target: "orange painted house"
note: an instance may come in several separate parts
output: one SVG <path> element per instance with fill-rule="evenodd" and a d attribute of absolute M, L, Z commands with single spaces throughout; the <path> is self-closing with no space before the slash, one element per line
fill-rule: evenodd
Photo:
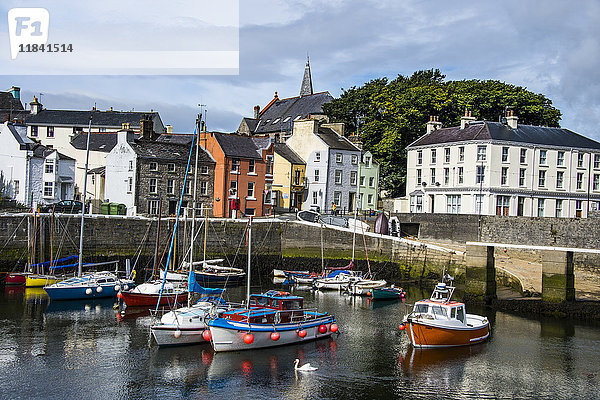
<path fill-rule="evenodd" d="M 273 178 L 273 144 L 270 138 L 253 137 L 211 132 L 201 132 L 201 143 L 216 161 L 215 172 L 213 207 L 213 216 L 218 217 L 237 218 L 245 216 L 260 216 L 271 215 L 272 211 L 271 193 Z"/>

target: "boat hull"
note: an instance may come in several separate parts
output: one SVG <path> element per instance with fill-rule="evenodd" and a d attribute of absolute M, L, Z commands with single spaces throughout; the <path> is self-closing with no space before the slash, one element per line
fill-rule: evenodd
<path fill-rule="evenodd" d="M 126 305 L 130 307 L 147 306 L 156 306 L 160 296 L 160 301 L 159 305 L 172 305 L 179 302 L 181 304 L 187 302 L 188 292 L 181 293 L 176 295 L 175 294 L 171 294 L 159 296 L 159 294 L 154 294 L 134 293 L 126 291 L 121 291 L 122 298 Z"/>
<path fill-rule="evenodd" d="M 246 322 L 237 322 L 222 318 L 218 318 L 210 321 L 209 325 L 212 336 L 212 344 L 215 352 L 251 350 L 293 344 L 330 337 L 332 333 L 330 329 L 331 324 L 335 323 L 335 318 L 331 315 L 327 315 L 310 321 L 301 323 L 263 324 L 249 324 Z M 253 342 L 249 344 L 244 343 L 244 337 L 247 333 L 251 333 L 254 338 Z M 277 341 L 271 340 L 271 333 L 278 332 L 280 336 Z M 328 328 L 325 333 L 319 333 L 319 325 L 324 325 Z M 306 336 L 303 338 L 298 335 L 299 330 L 306 330 Z"/>
<path fill-rule="evenodd" d="M 39 288 L 46 286 L 51 285 L 57 282 L 56 278 L 52 276 L 38 275 L 27 275 L 26 277 L 25 286 L 28 287 L 41 287 Z"/>
<path fill-rule="evenodd" d="M 237 286 L 243 283 L 245 277 L 245 273 L 239 274 L 232 274 L 226 275 L 205 273 L 201 272 L 195 271 L 195 275 L 196 281 L 200 286 L 210 287 L 215 285 L 220 286 Z"/>
<path fill-rule="evenodd" d="M 403 294 L 403 292 L 399 290 L 392 290 L 386 289 L 376 288 L 371 290 L 371 296 L 373 300 L 392 300 L 401 299 Z"/>
<path fill-rule="evenodd" d="M 489 323 L 486 321 L 478 326 L 470 327 L 446 327 L 424 320 L 407 319 L 407 324 L 408 334 L 413 346 L 419 348 L 430 348 L 449 347 L 466 346 L 483 342 L 489 337 Z"/>
<path fill-rule="evenodd" d="M 17 273 L 9 273 L 8 275 L 7 273 L 5 280 L 5 284 L 8 286 L 12 286 L 25 285 L 26 281 L 26 276 L 29 274 Z"/>
<path fill-rule="evenodd" d="M 166 346 L 175 346 L 208 343 L 203 337 L 203 333 L 207 328 L 204 323 L 199 323 L 194 326 L 178 327 L 171 325 L 166 326 L 156 325 L 151 328 L 152 335 L 157 344 L 161 347 Z"/>

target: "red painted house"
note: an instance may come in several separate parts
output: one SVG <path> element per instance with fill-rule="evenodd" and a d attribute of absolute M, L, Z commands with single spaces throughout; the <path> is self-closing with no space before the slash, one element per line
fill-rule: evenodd
<path fill-rule="evenodd" d="M 213 211 L 215 217 L 226 217 L 235 218 L 245 216 L 260 216 L 271 215 L 272 211 L 271 191 L 273 179 L 273 144 L 271 138 L 241 136 L 236 134 L 229 134 L 209 132 L 201 132 L 201 143 L 216 161 L 214 188 Z"/>

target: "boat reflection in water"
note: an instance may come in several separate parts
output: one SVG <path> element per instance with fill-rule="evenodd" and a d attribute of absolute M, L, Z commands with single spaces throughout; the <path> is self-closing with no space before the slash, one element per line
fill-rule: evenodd
<path fill-rule="evenodd" d="M 94 300 L 90 299 L 91 300 L 75 300 L 67 302 L 55 301 L 51 301 L 46 309 L 45 313 L 77 312 L 87 312 L 94 311 L 98 312 L 104 310 L 104 311 L 113 310 L 114 303 L 113 299 L 98 299 Z"/>

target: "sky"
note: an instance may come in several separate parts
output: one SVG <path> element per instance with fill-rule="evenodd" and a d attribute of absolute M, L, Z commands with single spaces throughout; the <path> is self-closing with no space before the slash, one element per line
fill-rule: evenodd
<path fill-rule="evenodd" d="M 200 104 L 205 105 L 209 130 L 229 132 L 236 130 L 242 118 L 252 116 L 254 105 L 266 106 L 277 91 L 280 98 L 298 96 L 307 55 L 310 59 L 314 91 L 328 91 L 337 98 L 343 89 L 361 85 L 374 78 L 407 75 L 422 69 L 438 68 L 450 80 L 475 79 L 494 79 L 521 86 L 548 97 L 563 114 L 561 126 L 600 141 L 600 2 L 596 0 L 567 1 L 561 0 L 450 1 L 360 0 L 239 0 L 239 75 L 187 76 L 1 76 L 5 89 L 13 85 L 21 87 L 22 99 L 28 103 L 34 94 L 42 93 L 41 102 L 49 109 L 89 109 L 95 105 L 100 109 L 159 111 L 164 123 L 173 125 L 175 132 L 192 132 Z"/>

